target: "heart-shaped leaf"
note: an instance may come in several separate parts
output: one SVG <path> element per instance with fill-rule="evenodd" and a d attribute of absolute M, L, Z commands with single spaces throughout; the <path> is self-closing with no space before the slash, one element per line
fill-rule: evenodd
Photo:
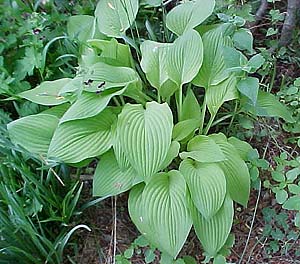
<path fill-rule="evenodd" d="M 116 121 L 116 117 L 110 109 L 106 109 L 98 115 L 87 119 L 70 121 L 60 124 L 55 132 L 49 148 L 48 157 L 55 157 L 67 163 L 76 163 L 89 158 L 101 155 L 110 149 L 113 142 L 111 132 L 111 126 Z"/>
<path fill-rule="evenodd" d="M 25 91 L 17 95 L 19 96 L 26 99 L 30 101 L 38 104 L 51 106 L 52 105 L 57 105 L 62 104 L 68 101 L 65 97 L 60 95 L 60 92 L 64 87 L 66 85 L 72 80 L 68 78 L 62 78 L 64 79 L 60 79 L 53 81 L 46 81 L 41 83 L 40 85 L 33 89 Z"/>
<path fill-rule="evenodd" d="M 222 151 L 219 146 L 215 143 L 216 142 L 207 136 L 202 135 L 198 135 L 189 141 L 187 148 L 188 152 L 182 152 L 179 156 L 183 159 L 187 158 L 191 158 L 199 162 L 217 162 L 222 161 L 226 159 Z"/>
<path fill-rule="evenodd" d="M 170 11 L 167 15 L 166 20 L 166 24 L 169 29 L 177 35 L 181 35 L 185 32 L 189 30 L 194 28 L 199 25 L 207 18 L 212 14 L 215 4 L 215 0 L 197 0 L 193 1 L 186 1 L 178 5 Z"/>
<path fill-rule="evenodd" d="M 193 30 L 189 30 L 175 40 L 175 41 L 168 49 L 168 54 L 166 63 L 168 67 L 166 67 L 168 75 L 173 81 L 179 85 L 190 82 L 197 74 L 202 64 L 203 56 L 203 47 L 202 40 L 200 35 L 197 31 Z"/>
<path fill-rule="evenodd" d="M 117 162 L 112 149 L 103 155 L 102 155 L 96 169 L 93 179 L 93 196 L 111 196 L 119 194 L 126 191 L 132 187 L 133 185 L 138 183 L 142 181 L 142 178 L 138 179 L 137 175 L 138 176 L 131 166 L 130 166 L 125 169 L 120 168 Z"/>
<path fill-rule="evenodd" d="M 222 26 L 217 27 L 217 28 L 210 30 L 204 34 L 202 38 L 203 42 L 203 49 L 205 50 L 203 60 L 202 66 L 199 72 L 195 78 L 194 77 L 193 84 L 202 87 L 207 88 L 212 85 L 217 85 L 228 77 L 230 73 L 226 69 L 223 54 L 223 46 L 231 46 L 232 44 L 229 38 L 223 35 L 224 30 Z"/>
<path fill-rule="evenodd" d="M 126 104 L 118 118 L 117 133 L 121 147 L 129 161 L 138 174 L 142 176 L 146 182 L 149 181 L 152 175 L 157 172 L 164 161 L 168 152 L 171 142 L 171 137 L 173 125 L 173 119 L 171 110 L 167 104 L 159 104 L 155 102 L 150 102 L 146 104 L 146 110 L 140 105 L 136 105 Z"/>
<path fill-rule="evenodd" d="M 182 175 L 177 171 L 171 171 L 167 173 L 160 173 L 155 175 L 142 192 L 134 192 L 130 193 L 129 204 L 129 212 L 134 222 L 142 234 L 154 245 L 174 258 L 177 256 L 183 245 L 189 233 L 192 223 L 187 204 L 186 191 L 186 184 Z"/>
<path fill-rule="evenodd" d="M 233 202 L 228 195 L 226 196 L 223 204 L 219 211 L 212 217 L 208 221 L 202 216 L 194 205 L 190 205 L 193 222 L 194 228 L 199 239 L 206 253 L 211 257 L 216 256 L 219 251 L 224 245 L 230 233 L 231 227 L 232 227 L 234 211 L 233 206 Z"/>
<path fill-rule="evenodd" d="M 211 163 L 202 163 L 196 162 L 190 159 L 186 159 L 180 163 L 180 171 L 185 178 L 188 185 L 192 200 L 197 208 L 204 217 L 208 219 L 215 215 L 222 205 L 226 194 L 226 181 L 225 176 L 221 168 L 217 164 Z"/>
<path fill-rule="evenodd" d="M 231 74 L 229 78 L 218 84 L 209 86 L 206 90 L 205 98 L 207 106 L 211 115 L 215 115 L 224 102 L 229 101 L 235 99 L 239 97 L 237 89 L 237 82 L 236 78 L 234 74 Z"/>
<path fill-rule="evenodd" d="M 218 163 L 218 164 L 222 169 L 225 175 L 227 183 L 227 188 L 231 198 L 238 203 L 246 207 L 249 198 L 250 188 L 250 176 L 248 168 L 245 162 L 241 158 L 237 149 L 225 140 L 222 134 L 213 134 L 209 136 L 216 142 L 216 143 L 220 148 L 227 159 Z"/>
<path fill-rule="evenodd" d="M 10 138 L 13 143 L 19 145 L 23 147 L 30 152 L 36 154 L 45 155 L 47 154 L 51 139 L 52 139 L 54 132 L 58 126 L 59 120 L 56 116 L 48 114 L 38 114 L 24 117 L 14 121 L 8 124 L 7 127 Z"/>
<path fill-rule="evenodd" d="M 95 12 L 95 16 L 97 19 L 98 25 L 100 32 L 110 37 L 117 37 L 115 38 L 121 37 L 125 35 L 125 31 L 129 28 L 134 21 L 138 11 L 139 4 L 139 0 L 102 0 L 98 2 Z"/>

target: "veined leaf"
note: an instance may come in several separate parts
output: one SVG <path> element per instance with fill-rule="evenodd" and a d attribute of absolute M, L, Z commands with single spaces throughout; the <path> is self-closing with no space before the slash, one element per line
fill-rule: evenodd
<path fill-rule="evenodd" d="M 167 71 L 167 64 L 166 62 L 168 54 L 168 48 L 173 44 L 165 43 L 160 43 L 152 41 L 146 41 L 142 42 L 141 49 L 142 56 L 141 65 L 142 69 L 145 73 L 147 78 L 151 85 L 157 89 L 159 93 L 163 98 L 167 98 L 171 96 L 179 87 L 169 77 Z"/>
<path fill-rule="evenodd" d="M 98 115 L 87 119 L 70 121 L 60 124 L 55 132 L 49 148 L 48 157 L 55 157 L 67 163 L 76 163 L 89 158 L 101 155 L 110 149 L 113 141 L 111 133 L 111 126 L 116 121 L 116 117 L 110 109 L 106 109 Z"/>
<path fill-rule="evenodd" d="M 53 81 L 46 81 L 41 83 L 40 85 L 33 89 L 25 91 L 17 95 L 19 96 L 33 102 L 38 104 L 51 106 L 52 105 L 57 105 L 62 104 L 68 101 L 65 97 L 59 95 L 60 90 L 72 80 L 68 78 L 62 78 L 64 79 L 60 79 Z"/>
<path fill-rule="evenodd" d="M 116 39 L 112 38 L 111 40 L 107 40 L 93 39 L 87 41 L 88 44 L 93 47 L 97 49 L 98 53 L 101 52 L 100 56 L 103 60 L 104 63 L 114 66 L 120 66 L 134 68 L 133 65 L 133 60 L 129 46 L 118 42 Z"/>
<path fill-rule="evenodd" d="M 204 218 L 208 220 L 215 215 L 222 205 L 226 194 L 226 181 L 225 176 L 221 168 L 217 164 L 213 163 L 201 163 L 193 161 L 191 159 L 187 159 L 181 162 L 179 170 L 185 178 L 189 188 L 193 202 Z"/>
<path fill-rule="evenodd" d="M 194 1 L 187 1 L 182 3 L 178 5 L 170 11 L 167 15 L 166 20 L 166 24 L 169 29 L 177 35 L 181 35 L 185 32 L 189 30 L 194 28 L 199 25 L 207 18 L 212 14 L 215 4 L 215 0 L 196 0 Z"/>
<path fill-rule="evenodd" d="M 257 116 L 276 117 L 280 117 L 282 118 L 287 122 L 291 123 L 296 122 L 295 121 L 290 112 L 283 104 L 281 104 L 275 96 L 269 93 L 261 91 L 259 91 L 257 101 L 257 103 L 255 107 L 248 106 L 249 110 L 254 114 L 259 115 Z"/>
<path fill-rule="evenodd" d="M 24 117 L 14 121 L 8 124 L 7 127 L 11 141 L 15 144 L 19 145 L 23 147 L 30 152 L 37 154 L 43 155 L 47 154 L 50 142 L 57 127 L 59 120 L 56 116 L 48 114 L 38 114 Z"/>
<path fill-rule="evenodd" d="M 93 16 L 85 15 L 77 15 L 69 17 L 69 19 L 67 25 L 67 29 L 68 35 L 74 38 L 78 38 L 79 41 L 84 42 L 88 40 L 89 39 L 93 38 L 95 31 L 95 19 Z"/>
<path fill-rule="evenodd" d="M 174 127 L 172 135 L 172 138 L 177 141 L 181 141 L 188 137 L 191 134 L 199 127 L 199 121 L 196 119 L 190 119 L 188 120 L 184 120 L 177 123 Z"/>
<path fill-rule="evenodd" d="M 66 103 L 64 104 L 63 104 L 49 108 L 45 110 L 42 112 L 40 113 L 45 114 L 53 115 L 60 119 L 68 109 L 70 106 L 70 104 Z"/>
<path fill-rule="evenodd" d="M 119 167 L 114 154 L 113 150 L 111 150 L 102 155 L 96 169 L 93 179 L 93 196 L 111 196 L 119 194 L 126 191 L 132 187 L 133 185 L 138 183 L 142 181 L 132 167 L 130 166 L 124 169 Z"/>
<path fill-rule="evenodd" d="M 231 137 L 228 139 L 228 143 L 229 143 L 235 147 L 237 149 L 240 156 L 243 160 L 247 160 L 249 152 L 253 149 L 250 144 L 235 137 Z"/>
<path fill-rule="evenodd" d="M 123 94 L 127 88 L 127 85 L 126 87 L 117 89 L 111 89 L 111 93 L 102 94 L 98 94 L 90 92 L 83 92 L 79 97 L 75 103 L 69 108 L 62 118 L 60 122 L 61 123 L 74 120 L 83 119 L 87 118 L 92 117 L 102 112 L 107 106 L 111 99 L 115 96 Z"/>
<path fill-rule="evenodd" d="M 152 41 L 147 40 L 142 43 L 141 48 L 142 57 L 141 64 L 142 69 L 146 75 L 148 80 L 152 86 L 159 90 L 159 89 L 166 80 L 167 82 L 168 76 L 166 66 L 167 53 L 168 47 L 172 44 L 166 43 L 160 43 Z"/>
<path fill-rule="evenodd" d="M 207 106 L 211 115 L 215 115 L 224 102 L 232 100 L 238 98 L 237 86 L 237 82 L 236 78 L 233 73 L 231 76 L 222 82 L 216 85 L 212 85 L 207 88 L 206 91 L 205 98 Z"/>
<path fill-rule="evenodd" d="M 146 186 L 142 193 L 138 192 L 130 195 L 129 204 L 129 211 L 132 219 L 142 234 L 154 245 L 174 258 L 177 256 L 183 245 L 189 233 L 192 223 L 187 205 L 186 194 L 186 184 L 182 175 L 177 171 L 171 171 L 168 173 L 162 173 L 156 174 Z M 140 205 L 136 205 L 139 201 Z"/>
<path fill-rule="evenodd" d="M 157 172 L 164 161 L 168 152 L 171 142 L 171 137 L 173 125 L 173 119 L 171 110 L 167 104 L 159 104 L 155 102 L 150 102 L 146 104 L 146 110 L 140 105 L 136 105 L 126 104 L 118 118 L 117 133 L 119 136 L 120 143 L 122 148 L 130 163 L 137 172 L 137 173 L 143 177 L 146 182 L 148 182 L 153 174 Z"/>
<path fill-rule="evenodd" d="M 184 120 L 193 119 L 200 120 L 201 113 L 201 109 L 198 101 L 192 89 L 188 89 L 186 96 L 183 101 L 181 120 L 181 121 Z"/>
<path fill-rule="evenodd" d="M 189 30 L 175 40 L 175 41 L 168 49 L 168 54 L 166 62 L 167 66 L 167 72 L 169 77 L 175 82 L 180 85 L 190 82 L 197 74 L 202 64 L 203 56 L 203 45 L 202 40 L 200 35 L 197 31 L 193 30 Z"/>
<path fill-rule="evenodd" d="M 98 2 L 95 12 L 95 16 L 97 19 L 98 25 L 100 32 L 110 37 L 114 37 L 118 38 L 125 34 L 125 32 L 131 25 L 134 21 L 138 11 L 139 4 L 139 0 L 102 0 Z"/>
<path fill-rule="evenodd" d="M 180 147 L 180 146 L 179 142 L 175 141 L 172 141 L 166 157 L 163 163 L 162 164 L 160 169 L 162 170 L 164 169 L 172 163 L 173 159 L 177 157 L 179 153 Z"/>
<path fill-rule="evenodd" d="M 120 87 L 125 86 L 130 83 L 138 82 L 139 78 L 136 72 L 132 68 L 126 67 L 119 67 L 106 64 L 102 62 L 99 62 L 94 64 L 88 68 L 88 72 L 84 76 L 84 80 L 89 83 L 84 87 L 84 90 L 92 92 L 101 91 L 111 88 Z"/>
<path fill-rule="evenodd" d="M 212 257 L 216 256 L 219 251 L 224 245 L 230 233 L 231 227 L 232 227 L 234 211 L 233 206 L 233 202 L 228 195 L 226 196 L 223 204 L 220 210 L 211 218 L 207 220 L 199 213 L 196 207 L 191 204 L 191 212 L 193 220 L 193 224 L 197 235 L 205 251 Z"/>
<path fill-rule="evenodd" d="M 216 85 L 223 81 L 229 76 L 229 72 L 226 71 L 226 67 L 224 62 L 223 51 L 223 46 L 231 46 L 232 44 L 229 38 L 223 36 L 223 30 L 222 26 L 217 27 L 217 28 L 210 30 L 204 34 L 202 38 L 203 42 L 203 48 L 205 51 L 204 53 L 202 66 L 196 77 L 194 78 L 193 83 L 194 84 L 201 87 L 207 88 L 212 85 Z"/>
<path fill-rule="evenodd" d="M 246 207 L 249 198 L 250 188 L 250 177 L 247 165 L 245 163 L 240 156 L 238 150 L 233 146 L 222 138 L 222 136 L 218 136 L 218 134 L 213 134 L 209 136 L 218 144 L 227 159 L 217 164 L 222 168 L 226 178 L 228 191 L 232 199 L 238 203 Z"/>
<path fill-rule="evenodd" d="M 181 159 L 190 158 L 191 158 L 199 162 L 217 162 L 222 161 L 226 159 L 222 151 L 218 145 L 212 139 L 207 136 L 202 135 L 198 135 L 189 141 L 187 148 L 188 152 L 184 152 L 180 153 L 180 155 Z"/>

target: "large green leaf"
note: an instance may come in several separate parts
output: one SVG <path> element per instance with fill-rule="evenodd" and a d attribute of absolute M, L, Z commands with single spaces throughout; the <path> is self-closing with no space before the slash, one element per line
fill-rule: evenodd
<path fill-rule="evenodd" d="M 181 121 L 184 120 L 193 119 L 200 120 L 201 113 L 201 109 L 198 101 L 192 89 L 188 89 L 187 93 L 183 101 L 182 110 Z"/>
<path fill-rule="evenodd" d="M 240 92 L 251 100 L 252 104 L 254 105 L 256 104 L 259 88 L 259 82 L 258 78 L 252 77 L 247 77 L 242 79 L 237 83 L 237 87 Z"/>
<path fill-rule="evenodd" d="M 116 121 L 116 117 L 110 109 L 106 109 L 98 115 L 87 119 L 70 121 L 60 124 L 55 132 L 49 148 L 48 156 L 57 158 L 67 163 L 76 163 L 89 158 L 101 155 L 111 148 L 113 140 L 112 141 L 111 128 L 112 124 Z"/>
<path fill-rule="evenodd" d="M 111 88 L 120 87 L 125 86 L 130 83 L 135 83 L 139 81 L 139 78 L 136 72 L 132 68 L 126 67 L 119 67 L 110 65 L 102 62 L 99 62 L 94 64 L 88 68 L 86 74 L 84 75 L 84 79 L 87 83 L 84 88 L 84 90 L 92 92 L 101 91 Z"/>
<path fill-rule="evenodd" d="M 107 40 L 93 39 L 87 41 L 88 44 L 97 50 L 97 54 L 101 53 L 100 54 L 101 61 L 102 61 L 107 64 L 109 64 L 113 66 L 118 66 L 129 67 L 133 68 L 133 61 L 131 53 L 129 46 L 118 42 L 116 39 L 112 38 L 111 40 Z"/>
<path fill-rule="evenodd" d="M 159 104 L 155 102 L 150 102 L 146 104 L 146 109 L 144 109 L 142 105 L 136 105 L 126 104 L 118 118 L 117 133 L 122 148 L 130 163 L 137 172 L 137 173 L 143 177 L 146 182 L 149 181 L 152 175 L 157 172 L 164 161 L 168 152 L 171 142 L 171 137 L 173 125 L 173 119 L 171 110 L 167 104 Z"/>
<path fill-rule="evenodd" d="M 175 141 L 172 141 L 169 149 L 165 159 L 160 168 L 160 170 L 162 170 L 164 169 L 172 163 L 173 159 L 174 159 L 178 156 L 180 148 L 180 146 L 179 142 Z"/>
<path fill-rule="evenodd" d="M 194 228 L 199 239 L 206 253 L 207 253 L 212 257 L 216 256 L 219 251 L 224 245 L 230 233 L 231 227 L 232 227 L 234 211 L 233 206 L 233 202 L 228 195 L 226 196 L 223 204 L 220 210 L 211 218 L 207 220 L 201 215 L 195 206 L 191 204 L 191 213 L 192 215 Z"/>
<path fill-rule="evenodd" d="M 210 30 L 204 34 L 202 38 L 203 42 L 204 55 L 203 60 L 202 66 L 199 72 L 195 78 L 194 77 L 193 84 L 201 87 L 208 88 L 209 86 L 218 84 L 224 80 L 229 76 L 229 72 L 225 70 L 226 68 L 223 55 L 223 46 L 230 46 L 231 44 L 229 37 L 224 37 L 223 32 L 224 30 L 222 26 L 217 27 L 217 28 Z"/>
<path fill-rule="evenodd" d="M 105 92 L 107 93 L 98 94 L 90 92 L 83 92 L 79 97 L 75 103 L 69 108 L 62 118 L 60 122 L 63 123 L 69 121 L 80 119 L 83 119 L 95 116 L 103 111 L 114 96 L 123 94 L 127 87 L 122 88 L 110 89 L 111 93 Z"/>
<path fill-rule="evenodd" d="M 235 201 L 242 205 L 246 207 L 249 198 L 250 188 L 250 177 L 247 165 L 245 163 L 242 159 L 237 149 L 232 145 L 222 138 L 224 137 L 219 135 L 213 134 L 209 136 L 218 144 L 227 159 L 218 163 L 221 168 L 222 168 L 226 178 L 227 184 L 227 188 L 231 198 Z"/>
<path fill-rule="evenodd" d="M 95 12 L 95 16 L 97 19 L 98 25 L 100 32 L 110 37 L 117 37 L 115 38 L 121 37 L 125 35 L 125 31 L 129 28 L 134 21 L 138 11 L 139 4 L 139 0 L 102 0 L 98 2 Z"/>
<path fill-rule="evenodd" d="M 250 144 L 235 137 L 230 137 L 229 139 L 228 137 L 228 142 L 236 148 L 241 158 L 246 161 L 247 159 L 248 161 L 248 156 L 249 152 L 253 149 Z"/>
<path fill-rule="evenodd" d="M 142 69 L 145 73 L 148 80 L 152 86 L 156 88 L 160 92 L 161 88 L 164 88 L 163 85 L 167 85 L 167 81 L 169 78 L 167 71 L 167 64 L 166 64 L 168 53 L 168 49 L 171 44 L 167 43 L 160 43 L 152 41 L 147 41 L 142 42 L 141 49 L 142 56 L 141 65 Z"/>
<path fill-rule="evenodd" d="M 196 0 L 194 1 L 186 1 L 180 4 L 171 10 L 167 15 L 166 20 L 166 24 L 169 29 L 177 35 L 181 35 L 188 30 L 192 29 L 199 25 L 207 18 L 212 14 L 215 4 L 215 0 Z"/>
<path fill-rule="evenodd" d="M 196 119 L 187 119 L 189 120 L 184 120 L 179 122 L 175 125 L 173 130 L 172 137 L 174 140 L 181 141 L 188 137 L 190 135 L 195 132 L 195 131 L 199 126 L 199 121 Z"/>
<path fill-rule="evenodd" d="M 222 205 L 226 194 L 226 181 L 225 176 L 221 168 L 217 164 L 211 163 L 202 163 L 196 162 L 190 159 L 185 159 L 180 165 L 179 169 L 182 174 L 185 178 L 189 188 L 193 202 L 204 218 L 209 219 L 216 214 Z"/>
<path fill-rule="evenodd" d="M 78 38 L 79 41 L 84 42 L 88 40 L 89 39 L 93 38 L 95 31 L 95 19 L 93 16 L 85 15 L 77 15 L 69 17 L 69 19 L 67 25 L 67 29 L 68 35 L 74 38 Z"/>
<path fill-rule="evenodd" d="M 222 161 L 226 159 L 222 151 L 219 146 L 215 143 L 215 141 L 207 136 L 202 135 L 198 135 L 189 141 L 187 148 L 188 152 L 184 152 L 180 153 L 180 157 L 183 159 L 187 158 L 191 158 L 199 162 L 217 162 Z"/>
<path fill-rule="evenodd" d="M 38 114 L 24 117 L 14 121 L 8 124 L 7 126 L 10 138 L 12 142 L 23 147 L 27 150 L 35 154 L 43 155 L 47 154 L 50 142 L 53 136 L 54 132 L 57 127 L 59 120 L 56 116 L 48 114 Z"/>
<path fill-rule="evenodd" d="M 280 117 L 284 119 L 287 122 L 293 123 L 295 120 L 292 116 L 290 111 L 282 104 L 281 104 L 275 96 L 267 92 L 259 91 L 256 105 L 255 107 L 251 106 L 248 106 L 249 110 L 254 114 L 259 115 L 257 116 L 276 117 Z"/>
<path fill-rule="evenodd" d="M 176 39 L 173 45 L 169 46 L 167 59 L 166 61 L 167 67 L 166 67 L 168 75 L 173 81 L 180 85 L 190 82 L 197 74 L 202 64 L 203 56 L 203 45 L 202 40 L 200 35 L 197 31 L 193 30 L 189 30 L 181 36 Z"/>
<path fill-rule="evenodd" d="M 140 192 L 131 193 L 129 201 L 129 211 L 132 219 L 140 231 L 152 244 L 156 246 L 162 251 L 167 253 L 171 256 L 175 258 L 181 249 L 189 233 L 192 223 L 187 204 L 187 199 L 186 195 L 187 191 L 185 181 L 182 175 L 177 171 L 171 171 L 169 172 L 156 174 L 146 186 L 142 193 Z"/>
<path fill-rule="evenodd" d="M 237 83 L 237 82 L 236 78 L 234 74 L 231 74 L 229 78 L 218 84 L 209 86 L 206 90 L 205 98 L 207 106 L 211 115 L 215 115 L 224 102 L 232 100 L 238 98 Z"/>
<path fill-rule="evenodd" d="M 45 105 L 57 105 L 62 104 L 68 101 L 67 99 L 59 94 L 60 92 L 64 87 L 66 85 L 72 80 L 68 78 L 62 78 L 64 79 L 60 79 L 53 81 L 46 81 L 41 83 L 40 85 L 33 89 L 25 91 L 17 95 L 19 96 L 26 99 L 38 104 Z"/>
<path fill-rule="evenodd" d="M 114 155 L 114 151 L 110 150 L 101 157 L 94 174 L 93 181 L 93 196 L 111 196 L 119 194 L 128 190 L 135 184 L 142 181 L 142 179 L 137 177 L 138 176 L 131 166 L 123 169 L 119 167 L 119 166 Z"/>

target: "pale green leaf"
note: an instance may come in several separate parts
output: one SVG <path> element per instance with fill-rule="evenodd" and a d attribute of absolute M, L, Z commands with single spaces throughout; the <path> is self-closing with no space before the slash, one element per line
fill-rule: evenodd
<path fill-rule="evenodd" d="M 287 199 L 287 200 L 283 205 L 282 207 L 285 209 L 290 210 L 298 210 L 296 211 L 300 210 L 300 196 L 298 195 L 294 195 L 296 196 L 293 196 Z"/>
<path fill-rule="evenodd" d="M 202 135 L 198 135 L 189 141 L 187 148 L 188 152 L 182 152 L 179 156 L 183 159 L 187 158 L 191 158 L 199 162 L 217 162 L 225 160 L 225 157 L 222 151 L 219 146 L 215 143 L 215 141 L 207 136 Z"/>
<path fill-rule="evenodd" d="M 53 115 L 60 119 L 68 109 L 70 106 L 70 104 L 66 103 L 64 104 L 63 104 L 49 108 L 48 109 L 43 111 L 43 112 L 40 113 L 45 114 Z"/>
<path fill-rule="evenodd" d="M 276 196 L 275 194 L 276 199 L 279 204 L 283 204 L 287 199 L 288 197 L 288 193 L 284 190 L 278 190 L 280 191 L 276 192 Z"/>
<path fill-rule="evenodd" d="M 37 154 L 43 155 L 47 154 L 50 142 L 57 127 L 59 120 L 56 116 L 48 114 L 38 114 L 24 117 L 16 120 L 8 124 L 7 127 L 10 138 L 13 143 L 21 146 L 30 152 Z"/>
<path fill-rule="evenodd" d="M 141 179 L 138 179 L 138 176 L 131 166 L 124 169 L 121 169 L 118 164 L 114 155 L 114 152 L 111 150 L 106 153 L 102 155 L 96 169 L 93 178 L 93 196 L 113 196 L 121 193 L 126 191 L 132 187 L 133 185 L 138 183 L 142 181 Z"/>
<path fill-rule="evenodd" d="M 123 94 L 127 87 L 116 89 L 109 89 L 111 93 L 105 92 L 107 93 L 98 94 L 90 92 L 83 92 L 79 97 L 75 103 L 70 107 L 61 119 L 60 123 L 64 123 L 64 122 L 92 117 L 102 112 L 107 106 L 110 101 L 114 96 Z"/>
<path fill-rule="evenodd" d="M 166 66 L 167 53 L 168 47 L 172 44 L 166 43 L 160 43 L 152 41 L 147 40 L 142 43 L 141 48 L 142 57 L 141 64 L 142 69 L 146 75 L 148 80 L 152 86 L 159 90 L 159 89 L 166 80 L 167 82 L 168 76 Z"/>
<path fill-rule="evenodd" d="M 189 30 L 175 40 L 173 44 L 168 48 L 168 54 L 166 63 L 168 67 L 166 67 L 168 75 L 173 81 L 180 85 L 190 82 L 197 74 L 202 64 L 203 56 L 203 45 L 202 40 L 200 35 L 197 31 L 193 30 Z"/>
<path fill-rule="evenodd" d="M 53 81 L 46 81 L 41 83 L 40 85 L 33 89 L 25 91 L 17 95 L 19 96 L 26 99 L 38 104 L 45 105 L 57 105 L 62 104 L 68 101 L 65 97 L 59 95 L 61 89 L 71 81 L 71 79 L 67 78 L 62 78 L 64 79 L 60 79 Z"/>
<path fill-rule="evenodd" d="M 232 74 L 231 76 L 222 82 L 216 85 L 212 85 L 207 88 L 206 91 L 205 98 L 207 106 L 211 115 L 215 115 L 224 102 L 232 100 L 238 98 L 237 86 L 237 82 L 236 77 Z"/>
<path fill-rule="evenodd" d="M 172 112 L 167 104 L 159 104 L 155 102 L 150 102 L 146 104 L 146 109 L 144 109 L 142 105 L 136 105 L 126 104 L 118 118 L 117 133 L 121 146 L 130 163 L 137 172 L 137 173 L 143 177 L 147 183 L 153 174 L 157 172 L 164 161 L 168 152 L 171 143 L 171 139 L 173 124 Z"/>
<path fill-rule="evenodd" d="M 179 142 L 175 141 L 172 141 L 168 152 L 166 157 L 160 169 L 162 170 L 164 169 L 172 163 L 173 159 L 174 159 L 178 156 L 180 148 L 180 146 Z"/>
<path fill-rule="evenodd" d="M 93 38 L 95 31 L 95 19 L 93 16 L 85 15 L 76 15 L 69 17 L 69 19 L 67 25 L 67 29 L 68 35 L 72 37 L 73 38 L 78 38 L 79 41 L 84 42 L 88 40 L 89 39 Z"/>
<path fill-rule="evenodd" d="M 250 175 L 246 164 L 239 155 L 239 153 L 237 149 L 225 140 L 223 138 L 222 134 L 215 134 L 210 136 L 219 146 L 227 159 L 218 163 L 218 165 L 222 168 L 226 178 L 227 184 L 227 188 L 231 198 L 238 203 L 246 207 L 249 198 L 250 188 Z"/>
<path fill-rule="evenodd" d="M 131 192 L 129 200 L 129 211 L 133 221 L 136 225 L 141 233 L 154 245 L 162 251 L 167 253 L 175 259 L 184 244 L 191 228 L 192 222 L 187 205 L 186 195 L 187 191 L 185 181 L 182 175 L 177 171 L 171 171 L 167 173 L 160 173 L 155 175 L 142 192 Z"/>
<path fill-rule="evenodd" d="M 237 150 L 240 156 L 243 160 L 248 160 L 248 156 L 249 152 L 253 149 L 250 144 L 235 137 L 230 137 L 227 142 L 234 146 Z"/>
<path fill-rule="evenodd" d="M 196 162 L 190 159 L 187 159 L 181 162 L 179 170 L 185 178 L 188 185 L 192 200 L 193 200 L 194 204 L 203 216 L 208 219 L 215 215 L 222 205 L 226 194 L 226 181 L 225 176 L 221 168 L 217 164 L 211 163 L 202 163 Z"/>
<path fill-rule="evenodd" d="M 198 101 L 192 89 L 188 89 L 187 93 L 183 101 L 182 110 L 181 120 L 185 120 L 192 119 L 200 120 L 201 113 L 201 109 Z"/>
<path fill-rule="evenodd" d="M 95 16 L 97 19 L 97 21 L 100 32 L 110 37 L 122 37 L 122 35 L 125 35 L 125 31 L 131 26 L 134 21 L 138 11 L 139 4 L 139 0 L 102 0 L 98 2 L 95 12 Z"/>
<path fill-rule="evenodd" d="M 170 80 L 167 72 L 167 68 L 166 62 L 168 54 L 168 48 L 172 44 L 166 43 L 160 43 L 152 41 L 147 41 L 142 42 L 141 49 L 142 56 L 141 65 L 142 69 L 145 73 L 147 78 L 151 85 L 157 89 L 159 93 L 163 98 L 167 98 L 171 96 L 179 87 L 171 80 Z"/>
<path fill-rule="evenodd" d="M 177 35 L 181 35 L 185 32 L 194 28 L 199 25 L 207 18 L 211 15 L 214 9 L 215 4 L 215 0 L 197 0 L 193 1 L 186 1 L 178 5 L 171 10 L 167 15 L 166 20 L 166 24 L 169 29 Z"/>
<path fill-rule="evenodd" d="M 181 141 L 188 137 L 191 134 L 199 127 L 199 121 L 196 119 L 187 119 L 189 120 L 184 120 L 177 123 L 174 127 L 172 135 L 172 138 L 177 141 Z"/>
<path fill-rule="evenodd" d="M 141 3 L 154 7 L 156 7 L 160 6 L 163 2 L 163 0 L 141 0 Z"/>
<path fill-rule="evenodd" d="M 76 163 L 89 158 L 101 155 L 111 148 L 113 141 L 111 133 L 111 126 L 116 121 L 116 117 L 110 109 L 106 109 L 96 116 L 87 119 L 70 121 L 60 124 L 55 132 L 49 148 L 48 157 L 53 157 L 68 163 Z"/>
<path fill-rule="evenodd" d="M 223 204 L 220 210 L 211 218 L 207 220 L 202 216 L 194 205 L 191 205 L 191 213 L 192 215 L 194 228 L 199 239 L 206 253 L 208 253 L 210 257 L 216 256 L 219 251 L 224 245 L 230 233 L 231 227 L 232 227 L 234 211 L 233 206 L 233 202 L 228 195 L 226 196 Z"/>
<path fill-rule="evenodd" d="M 88 72 L 84 76 L 84 81 L 88 82 L 90 79 L 90 81 L 84 88 L 85 91 L 95 92 L 98 91 L 103 91 L 107 89 L 119 87 L 123 87 L 131 83 L 135 83 L 139 81 L 139 78 L 136 72 L 132 68 L 126 67 L 119 67 L 106 64 L 102 62 L 99 62 L 94 64 L 88 68 Z"/>
<path fill-rule="evenodd" d="M 101 61 L 107 64 L 114 66 L 118 66 L 129 67 L 133 68 L 133 60 L 129 46 L 118 42 L 116 39 L 112 38 L 111 40 L 107 40 L 93 39 L 86 41 L 89 45 L 97 50 L 97 54 L 101 53 L 100 54 Z"/>
<path fill-rule="evenodd" d="M 223 46 L 232 46 L 229 38 L 223 36 L 223 28 L 220 26 L 207 32 L 202 36 L 204 53 L 202 66 L 199 72 L 195 78 L 194 77 L 193 84 L 201 87 L 208 88 L 209 86 L 218 84 L 223 81 L 229 76 L 229 72 L 225 70 L 226 68 L 223 55 Z"/>

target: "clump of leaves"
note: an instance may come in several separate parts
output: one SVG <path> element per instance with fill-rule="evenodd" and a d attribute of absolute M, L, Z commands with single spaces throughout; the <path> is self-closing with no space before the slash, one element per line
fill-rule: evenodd
<path fill-rule="evenodd" d="M 223 120 L 216 120 L 224 102 L 236 100 L 237 104 L 243 99 L 243 111 L 257 115 L 282 117 L 293 123 L 289 112 L 272 95 L 259 90 L 259 79 L 247 75 L 254 73 L 263 63 L 262 57 L 254 52 L 252 45 L 253 38 L 249 30 L 242 28 L 243 24 L 230 21 L 216 25 L 206 26 L 200 25 L 213 13 L 214 1 L 198 0 L 181 3 L 168 12 L 162 22 L 174 40 L 170 43 L 139 39 L 135 42 L 135 35 L 127 36 L 127 32 L 136 30 L 135 19 L 139 9 L 139 1 L 133 0 L 112 2 L 107 0 L 99 2 L 95 11 L 95 16 L 76 16 L 71 18 L 68 25 L 68 35 L 79 38 L 81 43 L 78 71 L 74 78 L 65 78 L 42 83 L 34 89 L 20 93 L 18 97 L 43 105 L 53 107 L 43 112 L 16 120 L 8 124 L 8 129 L 13 142 L 49 160 L 54 160 L 77 166 L 87 165 L 92 158 L 100 158 L 94 175 L 93 192 L 95 196 L 108 197 L 130 190 L 128 206 L 131 219 L 148 242 L 175 261 L 193 225 L 205 252 L 206 261 L 213 258 L 220 263 L 224 263 L 223 250 L 231 230 L 234 212 L 233 201 L 246 207 L 250 191 L 250 175 L 245 160 L 252 149 L 249 144 L 233 137 L 228 137 L 221 133 L 209 134 L 212 127 Z M 151 1 L 145 1 L 148 6 L 157 5 Z"/>

